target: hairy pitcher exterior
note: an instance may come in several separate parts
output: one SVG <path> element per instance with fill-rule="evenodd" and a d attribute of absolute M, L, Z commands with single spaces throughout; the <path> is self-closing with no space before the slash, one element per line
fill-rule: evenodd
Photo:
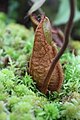
<path fill-rule="evenodd" d="M 57 48 L 55 44 L 52 40 L 52 35 L 50 22 L 48 18 L 44 16 L 42 16 L 41 20 L 36 29 L 35 34 L 34 44 L 31 58 L 29 64 L 29 72 L 31 76 L 32 76 L 34 81 L 36 81 L 37 86 L 40 91 L 43 92 L 42 88 L 44 80 L 47 74 L 53 59 L 57 54 L 58 53 Z M 58 61 L 53 72 L 49 81 L 48 82 L 48 86 L 46 93 L 48 90 L 52 92 L 54 91 L 58 91 L 61 87 L 64 77 L 63 76 L 63 72 L 62 67 L 60 63 L 60 61 Z"/>

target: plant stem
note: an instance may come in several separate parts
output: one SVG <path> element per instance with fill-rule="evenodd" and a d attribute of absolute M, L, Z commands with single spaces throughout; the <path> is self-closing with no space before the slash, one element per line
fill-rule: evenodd
<path fill-rule="evenodd" d="M 73 22 L 75 11 L 75 0 L 69 0 L 70 4 L 70 16 L 67 24 L 65 29 L 65 33 L 64 42 L 62 47 L 59 52 L 53 60 L 52 62 L 49 70 L 46 77 L 45 77 L 42 88 L 42 92 L 46 94 L 48 87 L 48 83 L 49 85 L 50 78 L 57 63 L 60 58 L 64 52 L 67 47 L 69 40 L 69 36 L 72 28 Z"/>

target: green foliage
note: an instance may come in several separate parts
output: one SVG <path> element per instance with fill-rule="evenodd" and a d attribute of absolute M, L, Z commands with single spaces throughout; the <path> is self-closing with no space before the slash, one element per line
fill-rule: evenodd
<path fill-rule="evenodd" d="M 76 41 L 72 40 L 70 42 L 70 46 L 75 50 L 78 55 L 80 55 L 80 43 L 77 39 Z M 79 34 L 79 31 L 78 32 Z"/>
<path fill-rule="evenodd" d="M 9 115 L 8 117 L 9 112 L 7 110 L 3 101 L 0 101 L 0 120 L 4 120 L 8 119 Z"/>
<path fill-rule="evenodd" d="M 6 13 L 0 12 L 0 21 L 6 22 L 5 21 L 7 20 L 7 16 L 4 14 Z"/>
<path fill-rule="evenodd" d="M 0 29 L 0 47 L 1 57 L 8 56 L 10 56 L 12 60 L 13 58 L 15 62 L 16 60 L 16 65 L 17 65 L 21 68 L 22 66 L 26 66 L 25 69 L 27 66 L 27 62 L 31 53 L 33 45 L 33 32 L 31 29 L 30 31 L 23 26 L 18 24 L 13 23 L 9 23 L 11 24 L 5 25 Z M 3 28 L 5 29 L 2 29 Z"/>
<path fill-rule="evenodd" d="M 64 86 L 65 90 L 67 90 L 67 93 L 69 91 L 74 92 L 72 91 L 80 92 L 80 56 L 76 56 L 76 58 L 73 54 L 70 59 L 68 64 L 65 65 L 66 70 L 65 73 L 65 82 L 64 80 L 65 84 Z"/>
<path fill-rule="evenodd" d="M 39 119 L 44 120 L 46 119 L 47 120 L 55 120 L 59 118 L 59 110 L 57 106 L 59 104 L 55 103 L 51 102 L 53 103 L 46 103 L 43 107 L 43 109 L 39 108 L 40 109 L 35 110 L 36 114 L 36 118 L 38 116 Z M 44 119 L 42 119 L 42 118 L 43 118 Z"/>
<path fill-rule="evenodd" d="M 47 120 L 51 119 L 49 120 L 54 120 L 58 119 L 59 115 L 59 111 L 57 107 L 57 104 L 51 103 L 50 105 L 49 103 L 44 106 L 45 116 L 46 116 L 45 119 Z"/>
<path fill-rule="evenodd" d="M 70 120 L 75 120 L 73 119 L 79 120 L 80 118 L 80 99 L 79 98 L 77 99 L 71 99 L 71 102 L 65 102 L 63 105 L 63 110 L 61 112 L 62 115 L 65 119 Z"/>
<path fill-rule="evenodd" d="M 5 22 L 7 18 L 5 14 L 1 12 L 0 13 L 0 34 L 2 34 L 2 32 L 5 27 L 6 23 Z M 0 42 L 1 44 L 1 39 Z"/>
<path fill-rule="evenodd" d="M 20 2 L 19 4 L 20 1 L 14 0 L 9 0 L 8 15 L 8 17 L 10 17 L 14 19 L 17 19 L 18 17 L 18 12 L 15 11 L 18 11 L 19 6 Z"/>
<path fill-rule="evenodd" d="M 80 10 L 80 0 L 77 0 L 78 9 Z"/>
<path fill-rule="evenodd" d="M 53 22 L 53 24 L 57 25 L 64 24 L 68 21 L 70 12 L 69 0 L 60 0 L 60 6 L 58 11 L 59 11 L 57 15 L 56 14 L 56 18 Z M 77 4 L 75 3 L 76 10 L 75 15 L 74 22 L 78 21 L 79 19 L 80 21 L 80 12 L 77 7 Z M 75 0 L 75 2 L 76 2 L 76 1 Z"/>

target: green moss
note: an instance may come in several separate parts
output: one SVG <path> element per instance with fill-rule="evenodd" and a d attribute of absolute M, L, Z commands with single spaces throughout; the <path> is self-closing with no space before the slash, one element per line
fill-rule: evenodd
<path fill-rule="evenodd" d="M 27 71 L 28 69 L 28 63 L 32 50 L 34 38 L 33 31 L 32 29 L 28 30 L 23 26 L 15 23 L 11 23 L 7 24 L 4 21 L 0 20 L 3 24 L 2 23 L 2 27 L 0 27 L 0 120 L 4 120 L 8 119 L 13 120 L 56 120 L 60 119 L 63 120 L 63 119 L 68 120 L 75 119 L 80 120 L 80 55 L 76 56 L 76 57 L 67 50 L 61 59 L 61 63 L 63 64 L 64 74 L 64 81 L 61 89 L 60 92 L 55 92 L 51 94 L 51 93 L 47 96 L 43 95 L 36 87 L 36 83 L 34 82 L 33 81 L 32 77 L 28 75 Z M 4 66 L 4 62 L 2 60 L 4 57 L 4 60 L 7 55 L 9 57 L 9 61 L 8 65 Z"/>

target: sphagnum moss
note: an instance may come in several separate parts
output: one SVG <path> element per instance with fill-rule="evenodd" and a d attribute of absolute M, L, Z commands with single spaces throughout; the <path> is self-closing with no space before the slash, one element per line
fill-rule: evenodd
<path fill-rule="evenodd" d="M 59 93 L 56 92 L 48 95 L 47 97 L 38 91 L 33 81 L 31 76 L 28 75 L 25 71 L 27 71 L 26 65 L 27 59 L 31 53 L 32 52 L 33 42 L 33 34 L 32 30 L 28 30 L 22 26 L 15 23 L 14 26 L 10 23 L 9 25 L 6 25 L 4 21 L 2 21 L 4 24 L 4 30 L 0 27 L 0 31 L 4 31 L 5 32 L 0 33 L 0 41 L 1 39 L 3 43 L 2 47 L 0 43 L 0 61 L 7 56 L 9 56 L 10 60 L 10 61 L 6 67 L 5 68 L 4 64 L 2 60 L 2 66 L 0 62 L 0 120 L 8 120 L 6 119 L 15 120 L 46 120 L 54 120 L 59 119 L 64 120 L 62 119 L 69 120 L 73 120 L 75 119 L 80 120 L 80 57 L 79 55 L 75 57 L 75 56 L 68 51 L 62 56 L 61 61 L 61 62 L 64 66 L 63 65 L 65 75 L 65 79 L 61 90 Z M 12 33 L 6 33 L 6 31 L 9 28 L 10 31 L 7 31 Z M 10 34 L 8 39 L 6 34 Z M 16 32 L 17 28 L 18 30 L 18 35 Z M 27 30 L 28 32 L 29 36 L 27 36 Z M 23 75 L 23 71 L 24 69 L 24 74 Z M 6 42 L 4 41 L 7 40 Z"/>

